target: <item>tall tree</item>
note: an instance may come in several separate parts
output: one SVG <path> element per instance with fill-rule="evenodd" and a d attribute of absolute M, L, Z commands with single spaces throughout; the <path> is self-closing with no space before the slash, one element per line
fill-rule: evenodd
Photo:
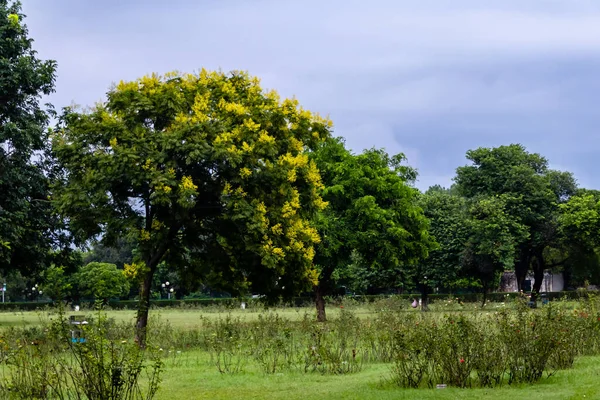
<path fill-rule="evenodd" d="M 427 294 L 433 288 L 442 288 L 451 289 L 461 284 L 460 280 L 464 277 L 462 271 L 462 255 L 468 239 L 467 212 L 467 202 L 463 197 L 452 194 L 450 191 L 435 185 L 420 196 L 420 203 L 426 216 L 430 222 L 430 232 L 437 245 L 426 260 L 418 264 L 414 270 L 413 279 L 414 283 L 421 291 L 423 308 L 427 309 Z"/>
<path fill-rule="evenodd" d="M 483 294 L 483 305 L 485 305 L 487 292 L 496 286 L 502 272 L 514 266 L 515 258 L 519 244 L 525 242 L 528 237 L 527 228 L 509 215 L 506 211 L 506 203 L 503 196 L 475 198 L 470 201 L 466 226 L 468 237 L 462 256 L 463 274 L 477 280 L 481 286 Z"/>
<path fill-rule="evenodd" d="M 593 191 L 580 191 L 577 195 L 570 198 L 567 202 L 560 205 L 561 214 L 559 218 L 560 230 L 563 240 L 563 258 L 565 262 L 562 269 L 565 274 L 565 286 L 574 283 L 582 286 L 586 280 L 596 284 L 600 283 L 600 193 Z"/>
<path fill-rule="evenodd" d="M 108 100 L 86 113 L 67 108 L 53 137 L 53 150 L 63 169 L 63 174 L 56 187 L 55 205 L 69 219 L 70 229 L 84 240 L 101 236 L 101 242 L 109 246 L 122 236 L 135 239 L 138 259 L 125 271 L 140 280 L 140 300 L 137 318 L 137 341 L 144 346 L 152 281 L 159 262 L 167 259 L 196 279 L 203 278 L 237 293 L 251 289 L 272 297 L 291 294 L 299 281 L 309 285 L 315 282 L 317 273 L 312 265 L 315 244 L 319 242 L 319 235 L 311 223 L 314 213 L 326 206 L 320 195 L 322 185 L 317 167 L 304 153 L 329 136 L 330 122 L 300 107 L 296 100 L 281 100 L 274 91 L 263 92 L 257 79 L 240 72 L 227 73 L 202 71 L 196 75 L 169 74 L 163 77 L 154 75 L 130 82 L 121 82 L 108 92 Z"/>
<path fill-rule="evenodd" d="M 50 115 L 40 107 L 41 96 L 50 94 L 54 89 L 56 62 L 39 60 L 32 46 L 33 40 L 29 38 L 20 3 L 0 0 L 0 270 L 11 271 L 21 270 L 25 273 L 43 265 L 48 261 L 54 237 L 53 223 L 54 219 L 48 199 L 48 180 L 44 172 L 47 166 L 45 155 L 47 133 L 45 129 Z"/>
<path fill-rule="evenodd" d="M 533 289 L 534 296 L 539 292 L 543 279 L 544 270 L 552 265 L 547 262 L 548 251 L 559 245 L 558 224 L 557 220 L 559 212 L 558 205 L 566 201 L 576 190 L 575 180 L 570 173 L 550 170 L 546 159 L 539 154 L 527 152 L 522 145 L 514 144 L 495 148 L 481 148 L 467 152 L 467 157 L 473 164 L 458 168 L 455 180 L 458 192 L 469 198 L 484 196 L 503 196 L 506 213 L 517 223 L 524 226 L 526 230 L 525 239 L 518 243 L 515 266 L 518 288 L 522 289 L 526 275 L 530 268 L 534 273 L 535 282 Z"/>
<path fill-rule="evenodd" d="M 340 138 L 328 140 L 312 155 L 320 170 L 325 187 L 323 197 L 330 205 L 317 216 L 317 224 L 322 240 L 317 248 L 315 263 L 319 270 L 318 284 L 314 287 L 318 320 L 326 320 L 324 297 L 334 289 L 334 273 L 352 262 L 352 254 L 360 259 L 361 268 L 372 273 L 373 278 L 389 282 L 386 277 L 402 271 L 403 267 L 417 262 L 426 257 L 433 243 L 428 232 L 428 222 L 417 203 L 418 190 L 410 185 L 417 175 L 413 169 L 403 164 L 405 159 L 402 154 L 390 156 L 382 150 L 370 149 L 356 156 L 344 148 L 343 142 Z"/>

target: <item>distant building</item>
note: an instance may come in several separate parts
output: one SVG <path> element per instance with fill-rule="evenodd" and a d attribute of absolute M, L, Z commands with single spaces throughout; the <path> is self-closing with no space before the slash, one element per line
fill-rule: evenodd
<path fill-rule="evenodd" d="M 540 291 L 543 292 L 559 292 L 564 290 L 564 281 L 562 272 L 556 273 L 545 271 Z M 500 292 L 517 292 L 517 280 L 514 271 L 512 272 L 504 272 L 500 284 Z M 532 274 L 528 274 L 525 279 L 523 286 L 523 290 L 527 292 L 531 290 L 535 282 L 535 279 Z"/>

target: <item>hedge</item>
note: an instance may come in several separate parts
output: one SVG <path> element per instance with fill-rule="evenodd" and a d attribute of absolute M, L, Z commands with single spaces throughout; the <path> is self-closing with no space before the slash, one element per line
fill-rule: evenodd
<path fill-rule="evenodd" d="M 156 308 L 174 307 L 193 308 L 211 306 L 220 306 L 226 308 L 239 308 L 242 301 L 246 302 L 247 308 L 264 307 L 267 303 L 259 298 L 199 298 L 201 299 L 169 300 L 151 300 L 151 307 Z M 371 303 L 381 300 L 390 298 L 410 301 L 416 298 L 420 298 L 420 294 L 396 294 L 394 295 L 361 295 L 338 297 L 331 297 L 327 299 L 329 303 L 338 304 L 343 300 L 353 300 L 359 303 Z M 52 306 L 53 302 L 42 301 L 38 302 L 12 302 L 0 303 L 0 311 L 24 311 L 37 310 Z M 446 294 L 432 294 L 428 295 L 430 303 L 446 300 L 450 298 L 459 299 L 464 302 L 482 302 L 482 293 L 467 293 L 458 295 Z M 581 292 L 573 291 L 564 291 L 562 292 L 551 292 L 542 294 L 549 300 L 564 299 L 577 299 L 581 297 Z M 137 309 L 138 300 L 110 300 L 107 305 L 112 309 L 119 309 L 132 310 Z M 500 302 L 517 297 L 517 292 L 502 293 L 495 292 L 487 294 L 486 299 L 492 302 Z M 311 297 L 296 297 L 283 304 L 294 307 L 311 306 L 315 303 Z M 83 308 L 91 308 L 94 304 L 89 299 L 78 304 Z"/>

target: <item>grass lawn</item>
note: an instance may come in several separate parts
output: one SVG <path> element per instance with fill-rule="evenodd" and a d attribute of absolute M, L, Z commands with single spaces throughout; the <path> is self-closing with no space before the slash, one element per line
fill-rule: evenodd
<path fill-rule="evenodd" d="M 264 309 L 258 307 L 242 310 L 238 308 L 229 310 L 221 307 L 205 307 L 201 308 L 166 308 L 162 309 L 158 308 L 150 310 L 150 317 L 159 316 L 162 321 L 167 321 L 175 328 L 185 328 L 192 329 L 200 326 L 200 318 L 218 318 L 228 314 L 249 321 L 257 319 L 259 314 L 264 313 Z M 5 311 L 0 313 L 0 328 L 11 326 L 28 326 L 40 324 L 40 318 L 52 318 L 53 311 Z M 442 303 L 431 305 L 431 312 L 454 312 L 495 311 L 500 308 L 499 303 L 492 303 L 487 307 L 482 309 L 478 304 L 471 303 L 463 307 L 444 307 Z M 294 320 L 301 320 L 307 312 L 311 316 L 316 315 L 315 307 L 279 307 L 268 309 L 277 313 L 283 318 Z M 345 308 L 360 318 L 373 316 L 376 305 L 370 305 L 360 304 L 358 305 L 346 305 Z M 132 310 L 108 310 L 107 315 L 119 322 L 134 322 L 136 311 Z M 328 306 L 326 310 L 328 318 L 334 318 L 340 313 L 340 307 Z M 79 313 L 69 312 L 67 314 L 82 314 L 89 315 L 93 314 L 94 310 L 81 310 Z M 407 308 L 406 312 L 419 312 L 419 310 Z"/>
<path fill-rule="evenodd" d="M 577 359 L 574 369 L 559 371 L 549 378 L 544 377 L 539 383 L 531 385 L 508 386 L 492 389 L 402 389 L 384 380 L 389 374 L 389 365 L 383 364 L 366 365 L 362 371 L 355 374 L 337 376 L 289 372 L 273 375 L 265 375 L 249 364 L 244 372 L 234 375 L 222 375 L 211 365 L 205 353 L 199 352 L 181 353 L 177 358 L 167 360 L 162 385 L 156 399 L 283 399 L 287 400 L 300 399 L 477 399 L 600 399 L 600 357 L 585 357 Z"/>
<path fill-rule="evenodd" d="M 361 372 L 344 375 L 326 375 L 288 371 L 271 375 L 263 373 L 253 360 L 248 360 L 243 372 L 231 375 L 221 375 L 211 361 L 207 352 L 199 350 L 190 350 L 179 353 L 174 348 L 165 361 L 161 387 L 155 399 L 286 399 L 480 399 L 600 399 L 600 356 L 576 358 L 574 369 L 558 371 L 548 379 L 545 375 L 539 383 L 531 385 L 504 386 L 492 389 L 402 389 L 389 382 L 391 364 L 365 364 Z M 151 311 L 151 318 L 160 317 L 161 321 L 167 322 L 174 328 L 189 330 L 197 329 L 201 324 L 201 318 L 220 318 L 229 313 L 246 321 L 256 319 L 263 309 L 229 310 L 211 307 L 192 309 L 155 309 Z M 36 312 L 0 312 L 0 328 L 12 326 L 34 326 L 44 319 L 54 318 L 56 314 L 50 310 Z M 270 310 L 287 319 L 301 320 L 307 312 L 313 319 L 315 312 L 313 308 L 276 308 Z M 106 312 L 117 321 L 133 323 L 136 312 L 132 310 Z M 345 306 L 359 317 L 373 316 L 375 308 L 369 305 Z M 441 318 L 445 311 L 476 311 L 470 306 L 465 309 L 437 309 L 433 312 Z M 326 311 L 333 320 L 340 312 L 340 308 L 331 306 Z M 92 315 L 94 311 L 84 310 L 76 314 Z M 406 312 L 420 312 L 408 308 Z M 495 306 L 484 309 L 493 311 Z"/>
<path fill-rule="evenodd" d="M 205 308 L 194 308 L 192 309 L 154 309 L 150 311 L 150 318 L 158 317 L 164 322 L 168 322 L 175 328 L 193 329 L 199 326 L 201 318 L 208 318 L 215 319 L 230 314 L 234 317 L 239 317 L 245 320 L 253 320 L 257 319 L 259 314 L 264 313 L 264 309 L 248 309 L 244 310 L 238 309 L 230 310 Z M 41 319 L 45 319 L 52 318 L 56 313 L 52 311 L 27 311 L 23 312 L 19 311 L 13 312 L 0 312 L 0 328 L 11 326 L 31 326 L 39 324 Z M 271 311 L 278 313 L 281 317 L 293 320 L 301 320 L 306 312 L 311 316 L 316 313 L 313 308 L 272 308 Z M 132 310 L 111 310 L 106 312 L 107 316 L 114 319 L 119 322 L 129 322 L 134 323 L 136 311 Z M 372 311 L 366 308 L 352 310 L 359 316 L 363 316 L 372 315 Z M 76 314 L 92 315 L 96 312 L 92 310 L 83 310 L 79 312 L 68 312 L 67 315 Z M 340 311 L 332 307 L 327 310 L 328 316 L 334 317 Z"/>

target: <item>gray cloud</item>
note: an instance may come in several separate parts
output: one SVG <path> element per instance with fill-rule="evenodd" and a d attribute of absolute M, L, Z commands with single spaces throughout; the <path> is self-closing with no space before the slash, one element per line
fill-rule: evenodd
<path fill-rule="evenodd" d="M 477 0 L 422 0 L 417 2 L 340 0 L 291 2 L 273 0 L 201 2 L 188 0 L 158 1 L 131 1 L 30 0 L 24 5 L 27 21 L 41 56 L 59 61 L 57 92 L 51 99 L 58 107 L 74 102 L 85 105 L 100 100 L 113 81 L 133 79 L 148 72 L 191 71 L 201 68 L 243 69 L 262 78 L 265 87 L 277 89 L 284 96 L 295 95 L 305 107 L 333 117 L 336 133 L 346 137 L 348 145 L 356 151 L 372 147 L 384 147 L 391 153 L 404 152 L 420 172 L 419 188 L 438 183 L 448 185 L 456 167 L 465 163 L 464 152 L 471 148 L 519 142 L 551 159 L 552 165 L 575 172 L 582 185 L 600 188 L 600 178 L 594 177 L 595 156 L 600 150 L 600 140 L 594 134 L 600 120 L 594 110 L 600 87 L 600 2 L 579 0 L 527 2 L 518 1 L 484 2 Z"/>

